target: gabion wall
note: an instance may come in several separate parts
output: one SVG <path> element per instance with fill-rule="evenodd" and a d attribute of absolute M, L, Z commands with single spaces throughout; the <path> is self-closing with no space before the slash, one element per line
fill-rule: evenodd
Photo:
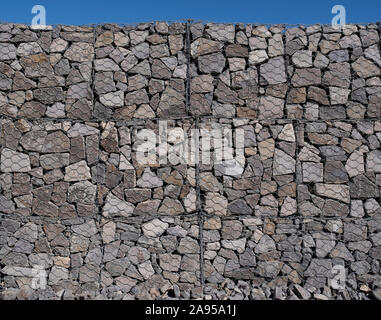
<path fill-rule="evenodd" d="M 58 26 L 36 30 L 24 25 L 0 24 L 0 112 L 1 116 L 0 219 L 0 290 L 2 299 L 194 299 L 356 299 L 381 298 L 381 82 L 380 29 L 378 24 L 333 26 L 238 25 L 193 22 L 175 23 L 156 22 L 129 26 L 106 25 L 90 27 Z M 181 128 L 186 132 L 201 128 L 243 129 L 245 134 L 242 170 L 231 172 L 211 163 L 141 165 L 136 158 L 137 131 L 148 128 L 157 132 L 162 120 L 168 120 L 168 128 Z M 331 283 L 337 267 L 344 268 L 345 284 L 339 288 Z"/>

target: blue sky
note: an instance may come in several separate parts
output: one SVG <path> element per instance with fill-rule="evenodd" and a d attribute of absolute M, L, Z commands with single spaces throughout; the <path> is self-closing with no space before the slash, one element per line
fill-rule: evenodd
<path fill-rule="evenodd" d="M 30 24 L 33 17 L 31 10 L 33 6 L 38 4 L 45 5 L 47 24 L 62 24 L 83 25 L 97 23 L 125 23 L 125 24 L 158 20 L 173 20 L 191 19 L 218 22 L 267 23 L 285 23 L 294 24 L 330 23 L 333 16 L 331 12 L 332 7 L 337 4 L 343 5 L 346 9 L 347 15 L 347 23 L 361 23 L 381 21 L 381 0 L 350 0 L 346 1 L 312 0 L 229 0 L 208 1 L 204 0 L 132 0 L 67 0 L 63 1 L 55 0 L 2 0 L 0 14 L 0 21 L 4 22 L 25 23 Z"/>

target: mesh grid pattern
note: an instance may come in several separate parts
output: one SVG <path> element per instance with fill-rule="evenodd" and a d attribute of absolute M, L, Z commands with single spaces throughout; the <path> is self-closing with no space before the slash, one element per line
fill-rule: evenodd
<path fill-rule="evenodd" d="M 37 30 L 24 25 L 0 24 L 0 293 L 2 299 L 368 299 L 379 296 L 381 251 L 381 69 L 379 24 L 336 26 L 319 25 L 301 26 L 203 23 L 184 21 L 144 23 L 135 25 L 61 26 Z M 212 137 L 209 154 L 202 153 L 208 144 L 195 144 L 194 130 L 200 134 L 214 130 L 231 134 L 227 137 Z M 346 289 L 334 289 L 330 284 L 336 267 L 343 267 L 346 274 Z M 146 163 L 139 162 L 140 150 L 153 135 L 157 141 L 143 153 Z M 166 153 L 150 157 L 150 151 L 156 151 L 165 146 Z M 225 146 L 230 153 L 221 162 L 219 158 Z M 160 130 L 162 120 L 167 120 L 165 133 Z M 244 138 L 241 146 L 237 137 L 241 132 Z"/>

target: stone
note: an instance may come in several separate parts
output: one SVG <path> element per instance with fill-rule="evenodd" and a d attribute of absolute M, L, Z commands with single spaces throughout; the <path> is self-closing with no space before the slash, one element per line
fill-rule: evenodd
<path fill-rule="evenodd" d="M 224 196 L 220 195 L 217 193 L 207 193 L 207 195 L 205 201 L 205 211 L 209 214 L 215 215 L 224 216 L 227 214 L 228 201 Z"/>
<path fill-rule="evenodd" d="M 23 104 L 18 113 L 18 116 L 27 118 L 28 119 L 38 119 L 43 117 L 46 111 L 46 106 L 36 101 L 30 101 Z"/>
<path fill-rule="evenodd" d="M 89 243 L 89 239 L 87 239 L 84 237 L 77 235 L 73 235 L 70 239 L 70 250 L 72 253 L 81 252 L 86 252 L 88 249 Z"/>
<path fill-rule="evenodd" d="M 92 45 L 88 43 L 79 42 L 77 43 L 73 43 L 65 52 L 64 57 L 65 57 L 72 61 L 77 62 L 81 62 L 92 61 L 92 60 L 94 56 L 94 49 Z"/>
<path fill-rule="evenodd" d="M 303 162 L 302 165 L 303 178 L 303 182 L 323 182 L 323 164 L 321 163 L 307 162 Z"/>
<path fill-rule="evenodd" d="M 50 51 L 51 53 L 64 52 L 67 48 L 68 46 L 68 42 L 60 38 L 57 38 L 53 40 L 50 46 Z"/>
<path fill-rule="evenodd" d="M 259 117 L 257 117 L 261 120 L 268 119 L 283 118 L 284 101 L 285 100 L 274 97 L 268 96 L 263 96 L 265 97 L 261 97 L 259 105 Z"/>
<path fill-rule="evenodd" d="M 13 80 L 13 87 L 12 87 L 14 91 L 21 90 L 28 90 L 36 87 L 36 82 L 33 81 L 27 78 L 20 72 L 16 72 L 14 77 Z M 11 89 L 9 88 L 11 87 L 8 88 L 8 85 L 4 86 L 3 84 L 4 89 Z M 11 83 L 10 81 L 9 85 Z"/>
<path fill-rule="evenodd" d="M 120 69 L 118 65 L 112 60 L 108 58 L 103 58 L 105 59 L 95 59 L 94 61 L 94 65 L 95 71 L 119 71 Z"/>
<path fill-rule="evenodd" d="M 124 105 L 124 95 L 123 91 L 118 91 L 114 92 L 111 92 L 100 96 L 100 102 L 104 105 L 108 107 L 120 107 Z"/>
<path fill-rule="evenodd" d="M 128 252 L 128 258 L 133 264 L 137 265 L 143 263 L 148 260 L 149 260 L 150 256 L 150 254 L 148 250 L 142 247 L 137 247 L 132 247 Z"/>
<path fill-rule="evenodd" d="M 49 75 L 53 75 L 53 69 L 50 63 L 48 56 L 44 53 L 40 53 L 32 55 L 26 57 L 22 57 L 20 60 L 20 64 L 24 67 L 25 71 L 25 76 L 33 78 L 38 77 L 44 77 Z"/>
<path fill-rule="evenodd" d="M 75 203 L 80 204 L 78 203 L 90 205 L 94 203 L 96 194 L 96 186 L 91 183 L 92 182 L 86 181 L 75 182 L 74 184 L 69 186 L 68 191 L 68 202 L 73 203 Z"/>
<path fill-rule="evenodd" d="M 276 177 L 276 175 L 281 175 L 293 173 L 295 172 L 295 167 L 296 161 L 290 156 L 280 149 L 276 148 L 274 154 L 273 169 L 273 173 Z"/>
<path fill-rule="evenodd" d="M 70 156 L 69 153 L 57 153 L 53 154 L 47 154 L 41 155 L 40 160 L 40 166 L 46 170 L 50 170 L 64 167 L 69 165 L 69 160 Z"/>
<path fill-rule="evenodd" d="M 377 45 L 373 45 L 366 49 L 365 49 L 364 53 L 365 57 L 371 60 L 379 66 L 377 67 L 381 67 L 381 62 L 380 53 Z"/>
<path fill-rule="evenodd" d="M 317 183 L 315 186 L 316 194 L 330 198 L 339 200 L 343 202 L 348 203 L 350 202 L 350 195 L 349 188 L 347 185 L 333 184 L 327 184 Z"/>
<path fill-rule="evenodd" d="M 303 68 L 313 67 L 312 60 L 312 51 L 306 50 L 299 50 L 301 51 L 296 51 L 292 56 L 292 61 L 295 65 L 296 67 Z"/>
<path fill-rule="evenodd" d="M 155 188 L 160 187 L 164 184 L 163 183 L 162 179 L 158 178 L 157 175 L 150 170 L 150 168 L 146 168 L 143 173 L 143 175 L 139 178 L 137 182 L 137 186 L 141 188 Z"/>
<path fill-rule="evenodd" d="M 376 76 L 380 74 L 380 68 L 377 66 L 371 61 L 362 56 L 360 58 L 355 61 L 352 65 L 353 69 L 358 75 L 359 77 L 364 78 L 368 78 L 374 76 Z"/>
<path fill-rule="evenodd" d="M 329 183 L 343 183 L 348 182 L 348 175 L 346 170 L 344 166 L 341 161 L 329 161 L 325 163 L 324 172 L 324 182 Z"/>
<path fill-rule="evenodd" d="M 279 135 L 278 134 L 278 139 L 290 142 L 295 142 L 295 135 L 294 131 L 293 126 L 292 124 L 286 124 L 283 128 Z"/>
<path fill-rule="evenodd" d="M 219 41 L 228 42 L 234 42 L 235 34 L 235 29 L 234 25 L 228 24 L 221 24 L 211 23 L 207 25 L 206 32 L 211 38 Z"/>
<path fill-rule="evenodd" d="M 274 152 L 275 148 L 275 143 L 274 139 L 270 138 L 271 139 L 267 139 L 258 143 L 258 147 L 261 159 L 261 160 L 265 160 L 273 157 Z"/>
<path fill-rule="evenodd" d="M 161 268 L 166 271 L 173 272 L 178 272 L 180 267 L 181 257 L 180 255 L 165 253 L 159 255 L 159 263 Z"/>
<path fill-rule="evenodd" d="M 285 70 L 285 62 L 283 57 L 277 57 L 269 59 L 267 63 L 265 63 L 260 66 L 260 75 L 266 80 L 269 85 L 272 85 L 286 82 L 287 78 Z"/>
<path fill-rule="evenodd" d="M 142 229 L 145 236 L 146 235 L 148 237 L 156 238 L 161 236 L 167 229 L 169 225 L 166 223 L 156 218 L 142 225 Z"/>
<path fill-rule="evenodd" d="M 247 47 L 240 45 L 236 44 L 232 44 L 227 46 L 225 51 L 227 57 L 233 57 L 246 58 L 250 55 L 249 54 Z"/>
<path fill-rule="evenodd" d="M 208 39 L 204 38 L 199 38 L 197 39 L 191 43 L 191 54 L 193 58 L 197 58 L 198 56 L 205 55 L 212 53 L 219 52 L 223 46 L 221 42 Z"/>
<path fill-rule="evenodd" d="M 15 205 L 13 201 L 5 198 L 4 196 L 0 195 L 0 211 L 6 213 L 13 213 L 15 209 Z"/>
<path fill-rule="evenodd" d="M 325 90 L 321 88 L 314 86 L 310 86 L 308 89 L 308 96 L 307 94 L 308 99 L 310 99 L 319 103 L 323 105 L 329 105 L 329 102 L 327 94 Z"/>
<path fill-rule="evenodd" d="M 16 48 L 13 44 L 5 43 L 0 43 L 0 61 L 2 61 L 16 59 Z"/>
<path fill-rule="evenodd" d="M 96 128 L 92 126 L 81 123 L 75 123 L 68 131 L 68 137 L 73 138 L 79 136 L 99 135 L 99 130 Z"/>
<path fill-rule="evenodd" d="M 152 69 L 151 67 L 153 77 L 159 79 L 170 79 L 172 74 L 170 69 L 160 60 L 159 59 L 155 59 L 152 64 Z"/>
<path fill-rule="evenodd" d="M 371 267 L 368 262 L 364 261 L 355 261 L 357 262 L 352 262 L 350 265 L 350 269 L 356 273 L 356 274 L 361 275 L 367 274 L 370 270 Z"/>
<path fill-rule="evenodd" d="M 138 266 L 138 271 L 139 269 L 140 274 L 142 274 L 145 280 L 147 280 L 151 278 L 155 273 L 155 272 L 150 261 L 146 261 Z"/>
<path fill-rule="evenodd" d="M 35 99 L 45 104 L 52 104 L 58 101 L 62 101 L 64 100 L 64 96 L 62 88 L 58 87 L 54 87 L 56 88 L 41 88 L 34 90 L 33 94 Z"/>
<path fill-rule="evenodd" d="M 29 222 L 15 232 L 14 235 L 17 238 L 25 240 L 29 242 L 35 242 L 38 238 L 38 228 L 36 224 Z"/>
<path fill-rule="evenodd" d="M 333 267 L 332 263 L 330 259 L 321 259 L 313 258 L 305 273 L 306 276 L 319 277 L 321 277 L 325 278 L 329 276 L 332 271 L 332 267 Z"/>
<path fill-rule="evenodd" d="M 348 261 L 353 261 L 355 260 L 353 256 L 345 245 L 344 243 L 339 242 L 335 247 L 330 253 L 330 257 L 335 258 L 341 258 Z M 331 240 L 327 240 L 325 241 L 329 241 Z M 323 241 L 322 239 L 321 241 Z"/>
<path fill-rule="evenodd" d="M 166 197 L 162 202 L 160 207 L 158 211 L 159 214 L 164 215 L 169 215 L 169 216 L 182 214 L 184 211 L 184 209 L 180 201 L 175 199 L 173 199 Z"/>
<path fill-rule="evenodd" d="M 170 87 L 167 87 L 162 94 L 160 100 L 159 105 L 157 111 L 157 116 L 166 118 L 175 117 L 183 117 L 186 113 L 184 99 L 184 95 Z"/>
<path fill-rule="evenodd" d="M 103 209 L 103 215 L 106 217 L 111 217 L 120 216 L 127 217 L 131 216 L 133 212 L 135 207 L 130 203 L 120 199 L 111 193 L 109 193 L 106 198 L 106 200 Z"/>
<path fill-rule="evenodd" d="M 359 225 L 352 223 L 344 223 L 344 240 L 347 241 L 361 241 L 366 239 L 367 237 L 367 228 L 368 227 Z"/>
<path fill-rule="evenodd" d="M 365 175 L 361 174 L 353 178 L 353 182 L 349 182 L 350 194 L 351 198 L 358 199 L 368 198 L 379 197 L 379 189 L 373 182 L 368 179 Z"/>
<path fill-rule="evenodd" d="M 55 132 L 48 134 L 45 139 L 44 143 L 42 147 L 42 153 L 60 153 L 69 152 L 70 150 L 70 141 L 68 137 L 61 131 L 55 131 Z"/>
<path fill-rule="evenodd" d="M 297 204 L 296 200 L 290 197 L 286 197 L 282 205 L 280 212 L 280 216 L 289 216 L 295 214 L 297 211 Z"/>
<path fill-rule="evenodd" d="M 226 61 L 225 56 L 221 53 L 212 53 L 212 54 L 200 56 L 198 59 L 199 70 L 204 73 L 221 73 L 225 65 Z"/>
<path fill-rule="evenodd" d="M 349 176 L 351 178 L 361 174 L 365 172 L 364 161 L 363 153 L 360 151 L 354 151 L 350 156 L 347 161 L 345 165 L 345 169 Z"/>
<path fill-rule="evenodd" d="M 317 258 L 324 258 L 332 251 L 336 244 L 336 243 L 334 240 L 318 239 L 316 241 L 316 254 Z"/>
<path fill-rule="evenodd" d="M 151 190 L 147 189 L 131 188 L 133 189 L 126 189 L 125 192 L 126 197 L 127 201 L 133 203 L 137 203 L 145 201 L 150 199 L 151 197 Z"/>
<path fill-rule="evenodd" d="M 72 230 L 79 235 L 89 238 L 98 233 L 97 227 L 94 220 L 90 220 L 82 224 L 72 226 Z"/>
<path fill-rule="evenodd" d="M 282 263 L 278 261 L 259 261 L 257 265 L 259 275 L 263 277 L 270 278 L 276 278 L 280 271 L 282 266 Z"/>
<path fill-rule="evenodd" d="M 233 250 L 238 252 L 239 253 L 243 253 L 245 250 L 246 242 L 246 238 L 240 238 L 242 239 L 230 240 L 222 240 L 221 243 L 222 247 L 224 248 Z"/>
<path fill-rule="evenodd" d="M 113 242 L 115 239 L 116 229 L 116 225 L 113 221 L 109 221 L 103 226 L 102 231 L 102 239 L 105 244 L 107 244 Z"/>
<path fill-rule="evenodd" d="M 254 212 L 253 211 L 247 204 L 243 199 L 237 199 L 239 200 L 235 200 L 228 205 L 228 209 L 231 214 L 244 215 L 250 215 Z"/>
<path fill-rule="evenodd" d="M 272 252 L 270 251 L 276 250 L 276 246 L 274 241 L 271 237 L 267 235 L 263 235 L 258 243 L 255 247 L 254 252 L 258 254 Z"/>
<path fill-rule="evenodd" d="M 191 81 L 191 91 L 195 93 L 205 93 L 212 92 L 214 87 L 213 84 L 213 76 L 209 75 L 202 75 L 194 77 Z"/>
<path fill-rule="evenodd" d="M 260 64 L 268 59 L 268 56 L 266 50 L 253 50 L 255 51 L 251 51 L 249 55 L 249 64 L 254 65 Z"/>
<path fill-rule="evenodd" d="M 315 85 L 321 84 L 322 80 L 321 75 L 321 70 L 317 68 L 311 68 L 307 69 L 296 69 L 293 76 L 292 77 L 291 81 L 293 86 L 297 87 L 301 87 Z"/>
<path fill-rule="evenodd" d="M 177 250 L 180 254 L 194 254 L 199 253 L 200 249 L 199 244 L 197 240 L 192 238 L 188 236 L 185 237 L 181 239 L 179 244 Z"/>
<path fill-rule="evenodd" d="M 364 209 L 363 205 L 362 200 L 352 200 L 351 203 L 351 211 L 350 215 L 354 217 L 361 218 L 365 215 Z"/>
<path fill-rule="evenodd" d="M 1 171 L 4 172 L 27 172 L 31 170 L 31 168 L 30 159 L 28 155 L 18 152 L 12 150 L 7 148 L 3 148 L 1 152 Z"/>
<path fill-rule="evenodd" d="M 381 150 L 375 150 L 368 153 L 366 159 L 366 170 L 369 171 L 373 171 L 376 173 L 381 173 Z M 361 166 L 361 161 L 357 162 L 356 160 L 357 165 L 359 165 L 361 169 L 362 168 L 362 172 L 360 172 L 358 173 L 363 173 L 363 161 L 364 162 L 363 158 L 361 158 L 362 162 L 362 167 Z"/>
<path fill-rule="evenodd" d="M 61 103 L 57 102 L 58 103 L 54 103 L 52 106 L 48 106 L 46 112 L 46 116 L 52 118 L 65 118 L 66 115 L 65 110 L 65 105 Z"/>
<path fill-rule="evenodd" d="M 311 293 L 309 291 L 297 284 L 295 284 L 294 287 L 296 291 L 296 293 L 302 300 L 306 300 L 310 299 L 311 295 Z"/>
<path fill-rule="evenodd" d="M 337 87 L 329 87 L 330 97 L 331 103 L 332 105 L 341 104 L 346 104 L 348 101 L 348 97 L 351 91 L 348 89 L 341 88 Z"/>
<path fill-rule="evenodd" d="M 82 161 L 78 162 L 66 167 L 65 170 L 65 176 L 64 180 L 70 182 L 72 182 L 86 180 L 92 179 L 91 178 L 90 168 L 87 165 L 86 161 Z"/>

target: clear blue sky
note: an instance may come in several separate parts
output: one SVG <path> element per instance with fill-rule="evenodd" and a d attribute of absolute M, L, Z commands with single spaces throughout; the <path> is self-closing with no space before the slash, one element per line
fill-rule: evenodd
<path fill-rule="evenodd" d="M 337 4 L 344 5 L 347 12 L 347 23 L 360 23 L 381 21 L 381 0 L 349 0 L 345 1 L 311 0 L 228 0 L 209 1 L 205 0 L 132 0 L 52 0 L 2 0 L 0 10 L 0 21 L 4 22 L 25 23 L 30 24 L 33 16 L 30 9 L 35 5 L 40 4 L 45 6 L 47 12 L 46 19 L 47 24 L 62 24 L 83 25 L 97 23 L 132 23 L 159 20 L 172 20 L 190 19 L 220 22 L 268 23 L 287 23 L 294 24 L 330 23 L 333 16 L 330 9 Z"/>

